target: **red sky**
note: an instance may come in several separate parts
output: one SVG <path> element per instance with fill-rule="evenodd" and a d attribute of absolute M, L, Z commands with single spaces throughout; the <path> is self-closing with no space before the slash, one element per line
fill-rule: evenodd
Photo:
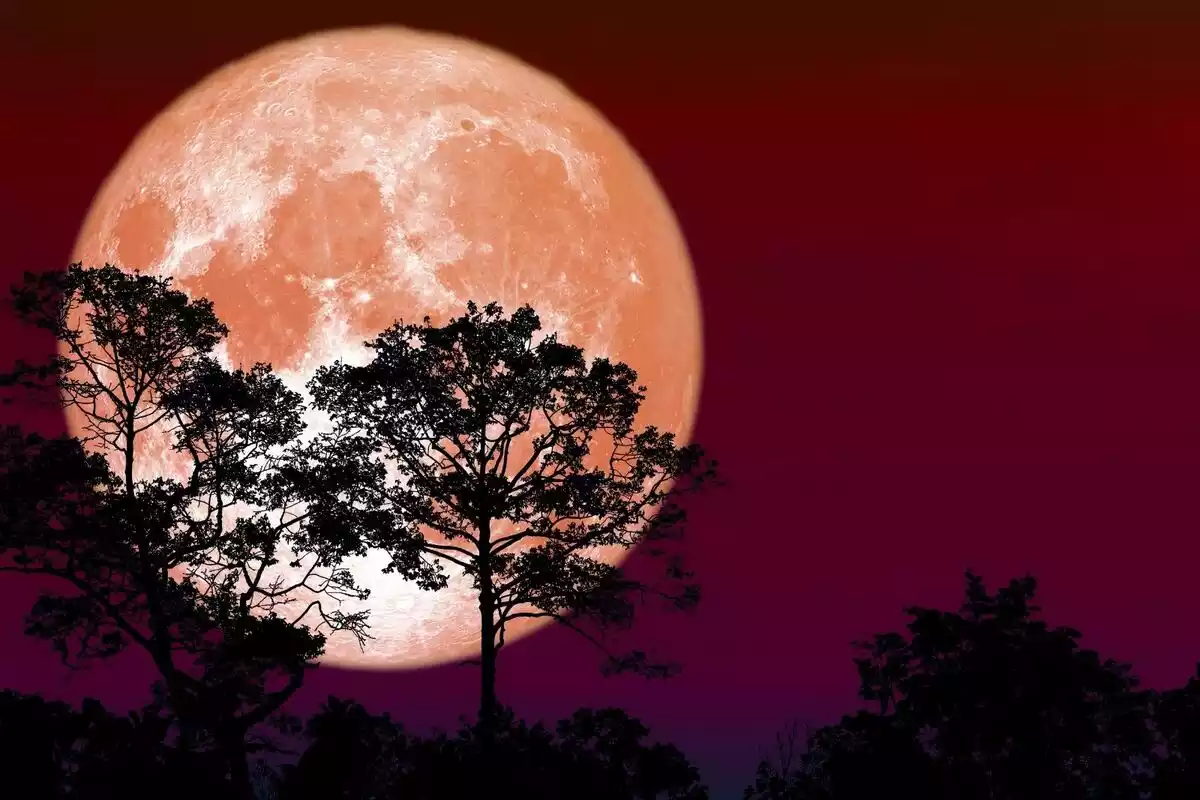
<path fill-rule="evenodd" d="M 565 79 L 614 121 L 649 162 L 676 208 L 696 261 L 706 320 L 707 373 L 696 435 L 724 464 L 729 487 L 696 506 L 690 549 L 707 594 L 695 618 L 650 617 L 637 636 L 685 663 L 685 674 L 665 684 L 600 678 L 590 651 L 563 632 L 542 633 L 505 651 L 501 691 L 525 715 L 558 715 L 580 705 L 620 704 L 687 749 L 719 789 L 748 781 L 756 752 L 788 718 L 827 723 L 855 703 L 850 640 L 899 625 L 903 604 L 957 604 L 967 566 L 996 583 L 1029 570 L 1039 577 L 1049 620 L 1082 628 L 1089 645 L 1132 663 L 1152 686 L 1180 683 L 1200 658 L 1200 605 L 1192 589 L 1200 469 L 1200 155 L 1200 9 L 1121 3 L 1008 4 L 1004 17 L 949 8 L 983 4 L 862 3 L 786 18 L 746 1 L 709 13 L 697 3 L 680 15 L 609 2 L 583 13 L 564 3 L 440 3 L 409 11 L 403 4 L 179 2 L 30 3 L 0 7 L 0 152 L 4 160 L 0 196 L 4 275 L 63 265 L 92 194 L 138 128 L 182 90 L 224 62 L 283 37 L 339 25 L 390 22 L 445 29 L 503 47 Z M 24 584 L 2 588 L 0 685 L 70 698 L 88 692 L 119 702 L 139 699 L 146 681 L 135 658 L 69 679 L 47 650 L 21 636 L 21 619 L 36 590 Z M 330 692 L 353 696 L 415 724 L 446 723 L 470 709 L 475 672 L 455 666 L 387 676 L 322 669 L 303 693 L 309 707 Z M 0 347 L 5 357 L 45 346 L 20 331 L 0 315 Z"/>

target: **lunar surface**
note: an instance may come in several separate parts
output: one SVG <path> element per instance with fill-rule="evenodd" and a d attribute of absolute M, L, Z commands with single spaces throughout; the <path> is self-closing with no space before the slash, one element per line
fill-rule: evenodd
<path fill-rule="evenodd" d="M 437 324 L 464 312 L 466 301 L 497 301 L 509 312 L 528 302 L 560 339 L 634 366 L 649 391 L 638 422 L 690 435 L 702 367 L 700 315 L 692 265 L 672 211 L 646 167 L 611 124 L 561 83 L 508 55 L 469 41 L 394 27 L 331 32 L 281 43 L 226 66 L 177 99 L 139 134 L 98 193 L 81 230 L 73 258 L 91 267 L 105 263 L 170 278 L 192 297 L 208 297 L 231 332 L 220 353 L 230 367 L 269 361 L 289 386 L 301 392 L 317 366 L 337 360 L 365 363 L 364 343 L 399 318 L 412 323 L 429 314 Z M 478 612 L 469 581 L 457 575 L 445 591 L 427 592 L 381 570 L 388 558 L 377 552 L 349 564 L 360 582 L 371 589 L 371 636 L 364 652 L 349 634 L 330 637 L 324 662 L 349 667 L 387 669 L 424 666 L 471 656 L 478 651 Z M 144 476 L 181 469 L 162 442 L 140 445 Z M 542 623 L 522 620 L 507 636 L 509 643 Z M 328 424 L 310 411 L 310 432 Z"/>

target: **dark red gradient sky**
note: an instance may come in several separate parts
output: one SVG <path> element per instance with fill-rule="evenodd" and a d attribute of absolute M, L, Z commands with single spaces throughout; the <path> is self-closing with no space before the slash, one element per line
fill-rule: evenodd
<path fill-rule="evenodd" d="M 389 22 L 444 29 L 499 45 L 563 78 L 613 119 L 650 163 L 678 212 L 697 264 L 706 322 L 707 370 L 697 435 L 724 464 L 729 488 L 696 505 L 690 552 L 707 594 L 695 617 L 649 616 L 634 637 L 685 662 L 684 675 L 664 684 L 601 678 L 586 646 L 557 630 L 537 635 L 504 653 L 502 695 L 528 716 L 556 715 L 582 704 L 622 704 L 689 750 L 716 787 L 729 791 L 748 780 L 756 752 L 788 718 L 828 722 L 855 703 L 850 640 L 900 623 L 902 604 L 956 604 L 965 567 L 995 582 L 1029 571 L 1040 577 L 1049 619 L 1082 628 L 1088 644 L 1134 665 L 1152 686 L 1182 682 L 1200 657 L 1200 603 L 1194 591 L 1200 462 L 1200 67 L 1200 8 L 1132 3 L 1007 3 L 1003 15 L 981 12 L 982 3 L 845 3 L 835 12 L 771 12 L 788 4 L 600 3 L 584 12 L 567 3 L 332 3 L 162 2 L 56 3 L 0 3 L 0 219 L 3 277 L 64 264 L 91 196 L 134 133 L 179 92 L 223 62 L 283 37 L 333 26 Z M 20 631 L 35 586 L 6 579 L 0 623 L 0 685 L 66 697 L 90 693 L 122 703 L 141 699 L 147 676 L 137 656 L 72 677 Z M 470 708 L 475 671 L 451 666 L 417 673 L 373 674 L 321 669 L 303 693 L 306 708 L 334 691 L 418 724 L 447 723 Z M 0 321 L 3 357 L 43 349 L 4 314 Z"/>

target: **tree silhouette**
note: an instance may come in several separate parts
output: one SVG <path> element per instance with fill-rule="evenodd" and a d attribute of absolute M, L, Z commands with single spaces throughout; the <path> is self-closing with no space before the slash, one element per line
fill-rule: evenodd
<path fill-rule="evenodd" d="M 775 752 L 772 756 L 764 755 L 757 767 L 754 782 L 744 791 L 744 800 L 794 800 L 798 798 L 810 796 L 803 793 L 811 788 L 803 784 L 805 777 L 800 768 L 802 762 L 799 748 L 802 743 L 799 734 L 798 723 L 793 722 L 782 732 L 776 735 Z"/>
<path fill-rule="evenodd" d="M 410 740 L 398 723 L 393 722 L 388 714 L 373 715 L 358 703 L 330 696 L 317 713 L 308 720 L 305 729 L 309 742 L 296 764 L 284 770 L 280 795 L 283 800 L 353 800 L 357 798 L 386 798 L 400 779 L 404 770 Z"/>
<path fill-rule="evenodd" d="M 5 766 L 6 796 L 19 800 L 63 798 L 67 796 L 68 788 L 67 777 L 74 745 L 80 728 L 70 708 L 66 704 L 49 702 L 38 696 L 22 695 L 9 690 L 0 691 L 0 762 Z"/>
<path fill-rule="evenodd" d="M 420 737 L 406 733 L 386 715 L 372 715 L 355 702 L 331 698 L 307 726 L 311 742 L 295 766 L 284 773 L 281 800 L 394 798 L 408 800 L 468 800 L 490 796 L 519 797 L 529 800 L 704 800 L 708 796 L 694 766 L 672 745 L 646 743 L 647 728 L 618 709 L 581 710 L 551 729 L 518 721 L 506 709 L 499 709 L 491 730 L 484 732 L 479 724 L 464 725 L 457 733 Z"/>
<path fill-rule="evenodd" d="M 613 798 L 628 798 L 639 800 L 704 800 L 709 796 L 706 787 L 700 782 L 698 772 L 675 746 L 659 743 L 647 745 L 644 741 L 650 731 L 639 721 L 616 707 L 596 710 L 583 709 L 558 724 L 556 731 L 559 748 L 568 758 L 567 769 L 581 778 L 588 776 L 573 793 L 578 797 Z"/>
<path fill-rule="evenodd" d="M 1183 687 L 1164 692 L 1156 698 L 1154 709 L 1154 725 L 1161 742 L 1161 752 L 1156 760 L 1153 796 L 1159 800 L 1178 800 L 1200 797 L 1200 664 L 1196 673 Z"/>
<path fill-rule="evenodd" d="M 77 800 L 156 800 L 167 795 L 185 800 L 209 798 L 224 787 L 219 766 L 202 754 L 182 751 L 167 744 L 168 719 L 151 710 L 119 716 L 109 713 L 96 699 L 85 699 L 80 709 L 32 695 L 0 690 L 0 765 L 5 766 L 5 797 L 15 800 L 47 800 L 58 798 Z"/>
<path fill-rule="evenodd" d="M 365 597 L 349 573 L 329 557 L 289 546 L 288 537 L 305 525 L 305 515 L 278 476 L 279 452 L 301 432 L 301 399 L 260 363 L 248 371 L 223 369 L 212 354 L 227 332 L 206 300 L 190 300 L 165 280 L 112 268 L 86 269 L 76 263 L 64 273 L 29 274 L 13 291 L 16 310 L 24 321 L 51 332 L 60 348 L 46 365 L 18 364 L 3 382 L 31 391 L 46 390 L 78 420 L 80 436 L 49 439 L 11 427 L 0 430 L 0 570 L 55 575 L 72 592 L 42 596 L 30 614 L 27 631 L 51 641 L 70 665 L 112 655 L 133 643 L 147 651 L 160 675 L 159 699 L 173 716 L 184 745 L 222 751 L 240 796 L 251 796 L 248 752 L 263 745 L 252 732 L 264 722 L 288 723 L 279 713 L 324 647 L 324 630 L 345 630 L 364 637 L 365 614 L 346 615 L 320 602 L 341 596 Z M 183 466 L 180 476 L 142 474 L 146 440 L 162 452 L 177 454 Z M 291 573 L 276 568 L 290 560 Z"/>
<path fill-rule="evenodd" d="M 96 700 L 85 700 L 80 711 L 75 714 L 79 728 L 73 748 L 73 764 L 69 771 L 70 798 L 74 800 L 99 800 L 118 797 L 124 800 L 154 800 L 166 796 L 190 800 L 202 800 L 227 791 L 226 765 L 216 752 L 182 748 L 170 742 L 171 719 L 154 707 L 120 716 L 107 712 Z"/>
<path fill-rule="evenodd" d="M 1155 737 L 1149 711 L 1154 695 L 1140 690 L 1128 667 L 1078 647 L 1079 631 L 1062 627 L 1052 628 L 1036 617 L 1039 608 L 1031 604 L 1037 585 L 1032 577 L 1013 581 L 990 596 L 979 577 L 967 572 L 966 601 L 958 613 L 909 607 L 908 637 L 890 632 L 857 644 L 861 697 L 879 705 L 879 712 L 863 711 L 813 733 L 798 770 L 772 783 L 769 765 L 760 766 L 759 781 L 747 790 L 746 798 L 767 798 L 851 800 L 889 795 L 898 789 L 925 798 L 984 798 L 995 800 L 1026 798 L 1140 798 L 1150 785 Z"/>
<path fill-rule="evenodd" d="M 339 363 L 319 369 L 309 385 L 315 407 L 330 414 L 334 429 L 305 447 L 288 473 L 314 513 L 308 546 L 343 553 L 379 547 L 391 555 L 388 569 L 433 590 L 447 583 L 446 565 L 471 576 L 478 594 L 481 644 L 480 719 L 486 729 L 496 706 L 496 663 L 509 622 L 546 616 L 579 631 L 607 652 L 611 669 L 666 674 L 667 666 L 650 663 L 643 652 L 615 655 L 602 642 L 604 627 L 631 623 L 636 595 L 657 596 L 678 607 L 691 607 L 699 598 L 689 574 L 661 545 L 679 534 L 685 511 L 667 495 L 697 489 L 715 474 L 698 446 L 678 447 L 673 434 L 633 427 L 645 391 L 630 366 L 598 358 L 588 364 L 579 348 L 560 343 L 554 335 L 538 339 L 539 317 L 528 305 L 506 318 L 496 303 L 481 309 L 471 302 L 466 314 L 441 327 L 397 323 L 369 343 L 374 359 L 363 367 Z M 628 549 L 643 539 L 652 542 L 652 554 L 670 557 L 664 581 L 651 585 L 630 579 L 598 557 L 601 548 Z"/>

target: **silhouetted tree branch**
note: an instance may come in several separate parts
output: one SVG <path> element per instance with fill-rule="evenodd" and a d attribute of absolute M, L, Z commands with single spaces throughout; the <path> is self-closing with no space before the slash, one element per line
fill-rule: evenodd
<path fill-rule="evenodd" d="M 147 650 L 162 679 L 159 696 L 192 747 L 214 746 L 226 754 L 242 796 L 251 793 L 246 739 L 254 727 L 275 719 L 324 648 L 324 631 L 346 631 L 365 639 L 366 613 L 342 614 L 335 606 L 340 597 L 367 597 L 336 559 L 291 547 L 287 539 L 308 522 L 300 501 L 277 479 L 282 453 L 302 432 L 300 395 L 287 389 L 266 364 L 228 371 L 213 354 L 227 333 L 206 299 L 191 300 L 165 279 L 126 273 L 109 265 L 93 270 L 74 264 L 65 272 L 30 274 L 13 290 L 14 306 L 22 321 L 51 333 L 60 349 L 45 365 L 20 364 L 0 381 L 11 390 L 49 394 L 66 409 L 79 437 L 49 440 L 13 427 L 0 432 L 0 569 L 57 576 L 72 592 L 42 597 L 30 613 L 28 631 L 51 641 L 70 664 L 113 655 L 131 643 Z"/>
<path fill-rule="evenodd" d="M 651 427 L 636 431 L 634 422 L 645 392 L 630 366 L 598 358 L 587 364 L 580 349 L 560 343 L 554 335 L 539 338 L 540 322 L 532 308 L 523 307 L 507 318 L 495 303 L 481 309 L 472 303 L 465 314 L 443 326 L 395 324 L 370 343 L 374 359 L 363 367 L 338 363 L 320 369 L 309 385 L 315 407 L 331 415 L 334 430 L 295 450 L 296 460 L 283 474 L 304 496 L 312 516 L 304 546 L 341 555 L 380 547 L 392 557 L 387 570 L 434 591 L 447 583 L 447 567 L 471 577 L 478 593 L 480 614 L 481 718 L 486 721 L 495 705 L 495 668 L 508 624 L 517 619 L 552 616 L 578 632 L 591 625 L 589 638 L 608 653 L 610 668 L 665 674 L 641 654 L 630 657 L 610 653 L 601 639 L 605 628 L 629 626 L 637 599 L 654 595 L 681 609 L 695 605 L 700 594 L 677 559 L 669 562 L 665 584 L 648 585 L 627 577 L 600 556 L 649 542 L 651 554 L 664 555 L 663 544 L 679 537 L 686 514 L 675 499 L 712 481 L 715 467 L 696 445 L 678 447 L 674 435 Z"/>

